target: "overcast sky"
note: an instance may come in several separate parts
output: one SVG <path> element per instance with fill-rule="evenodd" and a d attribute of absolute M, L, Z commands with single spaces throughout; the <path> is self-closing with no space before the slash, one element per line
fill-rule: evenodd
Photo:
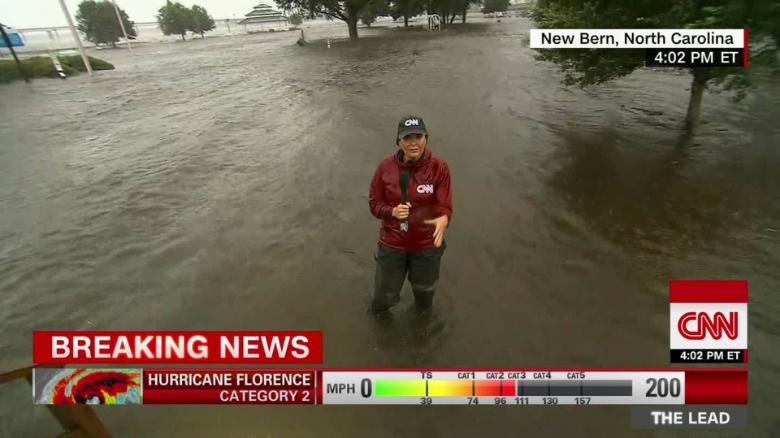
<path fill-rule="evenodd" d="M 0 0 L 0 23 L 16 28 L 22 28 L 52 26 L 65 26 L 67 23 L 59 4 L 59 0 Z M 178 0 L 187 7 L 198 4 L 206 8 L 213 18 L 241 18 L 257 4 L 265 3 L 277 8 L 274 0 Z M 165 0 L 116 0 L 117 4 L 127 12 L 131 20 L 138 22 L 156 21 L 157 10 L 165 4 Z M 74 15 L 81 0 L 64 0 L 71 14 Z"/>

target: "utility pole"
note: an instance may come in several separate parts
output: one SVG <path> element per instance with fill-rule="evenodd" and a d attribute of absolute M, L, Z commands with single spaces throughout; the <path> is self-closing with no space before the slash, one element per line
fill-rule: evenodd
<path fill-rule="evenodd" d="M 86 54 L 80 38 L 74 24 L 66 5 L 65 4 L 64 0 L 59 0 L 61 7 L 66 18 L 72 33 L 73 37 L 77 44 L 81 57 L 89 75 L 92 76 L 92 68 L 89 60 Z"/>
<path fill-rule="evenodd" d="M 126 44 L 132 56 L 133 54 L 131 44 L 123 22 L 123 20 L 118 7 L 115 1 L 111 0 L 114 7 L 120 26 L 126 40 Z"/>
<path fill-rule="evenodd" d="M 15 51 L 2 23 L 0 23 L 0 31 L 4 40 L 6 45 L 11 53 L 15 61 L 18 70 L 20 74 L 25 81 L 29 83 L 29 79 L 25 71 L 21 62 L 17 56 Z"/>
<path fill-rule="evenodd" d="M 119 9 L 115 1 L 116 0 L 111 0 L 115 10 L 120 27 L 126 40 L 126 43 L 134 62 L 136 70 L 138 68 L 137 63 L 131 44 L 130 39 L 126 31 L 122 17 Z"/>

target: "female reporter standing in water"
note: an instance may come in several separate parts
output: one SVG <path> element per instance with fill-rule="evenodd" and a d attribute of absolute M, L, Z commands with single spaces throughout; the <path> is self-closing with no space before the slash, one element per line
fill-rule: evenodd
<path fill-rule="evenodd" d="M 400 292 L 407 274 L 413 291 L 417 309 L 423 311 L 430 308 L 439 274 L 441 258 L 446 247 L 444 234 L 452 215 L 452 206 L 449 168 L 445 161 L 432 155 L 431 151 L 427 149 L 428 133 L 421 117 L 408 115 L 399 121 L 396 142 L 399 150 L 381 160 L 371 181 L 369 203 L 371 213 L 382 221 L 376 259 L 375 287 L 371 310 L 375 314 L 383 313 L 400 301 Z"/>

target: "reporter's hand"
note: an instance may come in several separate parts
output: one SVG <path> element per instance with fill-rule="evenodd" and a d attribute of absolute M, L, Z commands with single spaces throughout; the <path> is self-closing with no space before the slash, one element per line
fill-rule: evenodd
<path fill-rule="evenodd" d="M 442 216 L 432 219 L 424 221 L 425 223 L 430 225 L 434 225 L 434 230 L 433 234 L 435 247 L 440 247 L 443 241 L 445 229 L 447 228 L 449 220 L 447 215 L 442 215 Z"/>
<path fill-rule="evenodd" d="M 407 203 L 403 204 L 399 204 L 393 208 L 392 213 L 393 217 L 399 220 L 404 220 L 409 217 L 411 204 L 407 202 Z"/>

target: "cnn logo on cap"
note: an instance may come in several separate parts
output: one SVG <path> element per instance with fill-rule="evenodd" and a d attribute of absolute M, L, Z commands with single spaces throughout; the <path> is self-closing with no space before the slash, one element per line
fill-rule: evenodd
<path fill-rule="evenodd" d="M 735 350 L 747 350 L 748 291 L 747 280 L 672 280 L 670 284 L 670 350 L 692 349 Z"/>

